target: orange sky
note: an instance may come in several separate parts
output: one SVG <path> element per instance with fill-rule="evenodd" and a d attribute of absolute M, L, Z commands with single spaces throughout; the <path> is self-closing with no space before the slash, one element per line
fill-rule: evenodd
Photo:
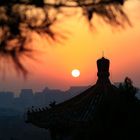
<path fill-rule="evenodd" d="M 43 53 L 38 53 L 37 56 L 42 61 L 36 62 L 32 62 L 28 61 L 27 65 L 30 73 L 29 72 L 28 80 L 24 81 L 23 77 L 17 77 L 17 75 L 12 73 L 8 73 L 5 79 L 0 79 L 0 90 L 7 90 L 8 86 L 9 90 L 13 90 L 17 92 L 22 88 L 32 88 L 35 90 L 42 90 L 46 86 L 53 88 L 67 89 L 71 86 L 76 85 L 89 85 L 94 84 L 97 78 L 96 60 L 102 56 L 102 51 L 104 51 L 105 57 L 109 58 L 111 62 L 110 71 L 111 75 L 110 78 L 112 82 L 124 81 L 125 76 L 129 76 L 133 80 L 135 85 L 140 87 L 140 25 L 140 17 L 139 12 L 140 6 L 140 2 L 136 1 L 126 2 L 125 8 L 128 13 L 133 24 L 133 27 L 127 27 L 124 29 L 118 29 L 109 26 L 103 23 L 95 17 L 94 22 L 95 28 L 91 31 L 84 21 L 77 18 L 72 18 L 65 21 L 65 23 L 60 25 L 60 27 L 65 29 L 70 32 L 65 34 L 69 37 L 65 40 L 63 40 L 61 44 L 56 44 L 48 45 L 44 39 L 36 39 L 33 45 L 38 47 L 43 48 Z M 75 68 L 80 70 L 81 74 L 79 78 L 73 78 L 71 75 L 71 70 Z"/>

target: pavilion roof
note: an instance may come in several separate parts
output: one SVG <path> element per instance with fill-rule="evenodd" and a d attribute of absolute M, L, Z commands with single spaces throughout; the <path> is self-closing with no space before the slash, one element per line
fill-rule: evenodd
<path fill-rule="evenodd" d="M 46 128 L 50 128 L 56 126 L 69 127 L 76 126 L 74 125 L 80 126 L 89 125 L 94 119 L 97 113 L 100 109 L 101 105 L 105 104 L 107 102 L 111 102 L 113 97 L 114 98 L 117 94 L 118 90 L 117 89 L 114 85 L 112 85 L 108 77 L 109 77 L 108 66 L 109 68 L 109 62 L 106 58 L 102 58 L 97 61 L 97 65 L 99 65 L 98 78 L 97 83 L 86 90 L 80 94 L 62 103 L 54 105 L 54 106 L 48 109 L 49 108 L 44 108 L 40 109 L 37 111 L 31 110 L 33 111 L 28 111 L 27 116 L 27 122 L 31 123 L 39 127 Z M 103 70 L 105 71 L 102 71 L 102 64 L 103 66 Z M 107 68 L 104 67 L 107 66 Z"/>

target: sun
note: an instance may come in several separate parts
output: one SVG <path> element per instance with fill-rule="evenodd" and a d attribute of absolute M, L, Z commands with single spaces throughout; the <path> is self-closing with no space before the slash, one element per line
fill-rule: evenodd
<path fill-rule="evenodd" d="M 80 75 L 80 71 L 77 69 L 73 69 L 71 73 L 73 77 L 79 77 Z"/>

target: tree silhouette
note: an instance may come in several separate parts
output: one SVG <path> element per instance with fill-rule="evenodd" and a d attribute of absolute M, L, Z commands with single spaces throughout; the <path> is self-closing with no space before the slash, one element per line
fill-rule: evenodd
<path fill-rule="evenodd" d="M 25 55 L 26 56 L 31 57 L 32 48 L 27 47 L 27 45 L 31 38 L 30 38 L 32 33 L 35 33 L 41 36 L 45 34 L 49 39 L 56 40 L 58 33 L 53 29 L 53 25 L 61 20 L 58 18 L 60 14 L 64 16 L 67 10 L 72 8 L 76 9 L 80 9 L 81 15 L 90 23 L 93 18 L 95 14 L 101 17 L 104 21 L 113 26 L 123 26 L 126 21 L 129 25 L 131 24 L 127 16 L 122 8 L 126 0 L 0 0 L 0 58 L 10 59 L 14 62 L 16 69 L 22 71 L 25 76 L 28 72 L 21 62 L 21 56 Z M 74 16 L 73 14 L 69 11 L 69 16 Z M 61 38 L 64 36 L 60 34 Z"/>
<path fill-rule="evenodd" d="M 125 81 L 119 85 L 119 89 L 121 93 L 127 100 L 131 101 L 135 101 L 137 99 L 136 96 L 135 96 L 138 90 L 137 88 L 133 86 L 133 83 L 131 79 L 127 77 L 123 80 Z"/>
<path fill-rule="evenodd" d="M 135 137 L 139 137 L 138 133 L 140 124 L 140 101 L 136 98 L 137 88 L 133 86 L 133 83 L 131 79 L 127 77 L 123 80 L 125 81 L 119 86 L 120 94 L 120 99 L 119 97 L 116 103 L 117 108 L 115 114 L 114 119 L 115 117 L 114 122 L 116 122 L 117 126 L 121 126 L 122 127 L 118 129 L 121 135 L 122 139 L 126 138 L 131 139 L 135 139 Z"/>

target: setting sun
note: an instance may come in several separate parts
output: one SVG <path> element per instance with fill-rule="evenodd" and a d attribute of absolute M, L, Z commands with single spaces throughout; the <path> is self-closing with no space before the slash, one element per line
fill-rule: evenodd
<path fill-rule="evenodd" d="M 73 77 L 79 77 L 80 75 L 80 71 L 77 69 L 73 69 L 71 73 Z"/>

